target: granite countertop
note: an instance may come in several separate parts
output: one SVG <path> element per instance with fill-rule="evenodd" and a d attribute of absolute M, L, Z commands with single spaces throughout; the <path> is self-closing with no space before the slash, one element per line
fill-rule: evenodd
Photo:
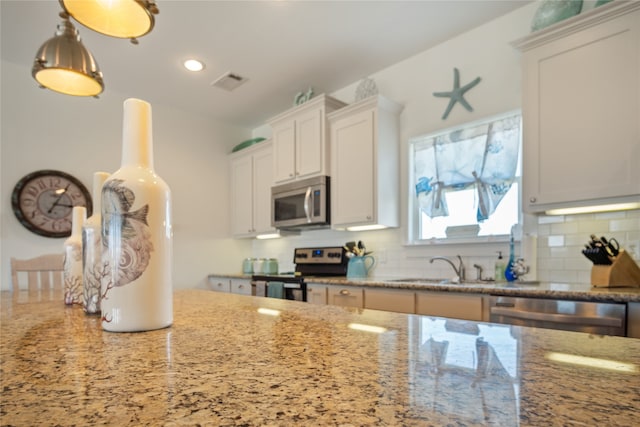
<path fill-rule="evenodd" d="M 589 284 L 577 283 L 537 282 L 533 283 L 517 282 L 470 281 L 463 284 L 442 283 L 404 279 L 400 277 L 372 277 L 364 279 L 348 279 L 344 277 L 309 277 L 306 282 L 321 283 L 332 285 L 354 286 L 421 291 L 429 291 L 484 294 L 502 296 L 563 299 L 604 302 L 640 302 L 640 287 L 593 287 Z M 235 274 L 212 274 L 208 277 L 222 277 L 251 280 L 251 275 Z"/>
<path fill-rule="evenodd" d="M 0 313 L 2 394 L 0 410 L 0 425 L 99 425 L 173 426 L 192 425 L 253 426 L 373 426 L 454 425 L 477 426 L 603 425 L 636 426 L 640 415 L 640 340 L 635 339 L 481 323 L 330 306 L 196 290 L 181 290 L 174 293 L 174 323 L 170 328 L 142 333 L 114 333 L 101 331 L 98 317 L 85 315 L 81 308 L 64 306 L 61 295 L 2 292 Z M 378 333 L 359 330 L 357 324 L 385 328 Z"/>

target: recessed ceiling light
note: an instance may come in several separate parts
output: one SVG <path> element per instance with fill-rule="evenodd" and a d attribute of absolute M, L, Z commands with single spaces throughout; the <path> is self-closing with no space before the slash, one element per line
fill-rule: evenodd
<path fill-rule="evenodd" d="M 196 72 L 200 71 L 204 69 L 204 63 L 198 60 L 193 59 L 189 59 L 189 60 L 184 61 L 183 65 L 187 70 L 191 71 Z"/>

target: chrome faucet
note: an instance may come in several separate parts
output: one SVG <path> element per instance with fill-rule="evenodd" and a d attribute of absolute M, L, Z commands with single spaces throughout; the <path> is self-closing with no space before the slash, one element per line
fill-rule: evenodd
<path fill-rule="evenodd" d="M 440 256 L 432 257 L 429 262 L 432 263 L 436 260 L 441 260 L 446 262 L 450 264 L 460 281 L 462 283 L 465 279 L 465 268 L 461 256 L 457 255 L 459 262 L 458 268 L 448 257 Z"/>

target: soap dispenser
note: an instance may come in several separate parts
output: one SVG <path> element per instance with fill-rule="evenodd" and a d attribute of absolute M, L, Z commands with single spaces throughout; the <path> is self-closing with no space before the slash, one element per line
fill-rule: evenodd
<path fill-rule="evenodd" d="M 506 265 L 503 258 L 502 253 L 502 251 L 497 251 L 499 255 L 497 260 L 495 264 L 495 280 L 496 282 L 505 280 L 505 271 Z"/>

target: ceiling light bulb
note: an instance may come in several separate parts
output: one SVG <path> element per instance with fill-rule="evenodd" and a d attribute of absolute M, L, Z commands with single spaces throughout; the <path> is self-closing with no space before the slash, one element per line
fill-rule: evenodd
<path fill-rule="evenodd" d="M 136 38 L 145 35 L 153 29 L 155 21 L 154 14 L 160 13 L 154 0 L 59 0 L 60 4 L 69 15 L 83 25 L 97 32 L 110 36 L 120 38 L 131 38 L 133 43 L 137 43 Z"/>
<path fill-rule="evenodd" d="M 189 59 L 189 60 L 184 61 L 184 66 L 187 70 L 191 71 L 196 72 L 200 71 L 204 69 L 204 65 L 201 61 L 193 59 Z"/>
<path fill-rule="evenodd" d="M 97 63 L 90 52 L 85 48 L 80 39 L 79 34 L 65 13 L 60 13 L 63 21 L 58 27 L 54 37 L 46 41 L 37 52 L 32 69 L 32 77 L 43 87 L 64 94 L 76 96 L 96 96 L 104 90 L 103 77 Z"/>

